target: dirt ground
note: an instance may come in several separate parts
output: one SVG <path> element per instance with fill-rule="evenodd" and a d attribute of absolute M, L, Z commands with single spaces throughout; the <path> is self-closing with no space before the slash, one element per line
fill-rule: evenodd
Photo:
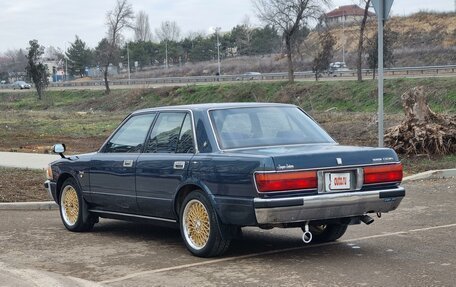
<path fill-rule="evenodd" d="M 93 121 L 95 126 L 101 126 L 105 117 L 95 116 L 93 118 L 85 119 L 85 123 L 68 127 L 60 132 L 65 134 L 68 130 L 68 135 L 63 136 L 49 132 L 39 131 L 49 129 L 43 127 L 46 123 L 40 125 L 35 129 L 30 129 L 24 124 L 19 124 L 0 139 L 0 150 L 5 151 L 49 153 L 52 144 L 60 142 L 66 144 L 69 154 L 96 151 L 115 128 L 117 123 L 112 124 L 109 128 L 99 128 L 93 136 L 81 136 Z M 365 146 L 377 146 L 377 129 L 376 120 L 371 113 L 331 113 L 317 113 L 312 115 L 335 140 L 342 144 Z M 33 201 L 40 201 L 51 200 L 43 186 L 45 171 L 9 169 L 2 168 L 0 172 L 0 202 Z M 449 157 L 433 158 L 424 155 L 412 158 L 402 158 L 405 174 L 409 175 L 428 170 L 435 169 L 454 168 L 456 164 L 456 156 Z M 386 115 L 385 128 L 401 122 L 401 115 Z M 74 127 L 77 131 L 73 132 Z M 110 121 L 116 122 L 110 118 Z"/>
<path fill-rule="evenodd" d="M 44 187 L 43 184 L 46 179 L 45 171 L 39 170 L 29 170 L 6 168 L 0 168 L 0 202 L 11 202 L 34 201 L 47 201 L 51 199 Z"/>

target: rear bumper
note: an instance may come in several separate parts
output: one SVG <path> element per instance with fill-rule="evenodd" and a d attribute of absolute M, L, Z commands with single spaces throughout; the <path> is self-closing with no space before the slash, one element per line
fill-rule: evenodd
<path fill-rule="evenodd" d="M 295 198 L 277 199 L 270 199 L 254 198 L 254 204 L 256 219 L 258 224 L 274 224 L 298 222 L 303 222 L 313 220 L 319 220 L 357 216 L 368 213 L 383 212 L 388 212 L 397 208 L 405 195 L 405 190 L 402 186 L 397 188 L 372 191 L 363 191 L 347 193 L 336 193 L 322 194 Z"/>
<path fill-rule="evenodd" d="M 44 184 L 44 186 L 48 192 L 50 197 L 56 202 L 57 202 L 56 198 L 56 183 L 49 180 L 46 180 Z"/>

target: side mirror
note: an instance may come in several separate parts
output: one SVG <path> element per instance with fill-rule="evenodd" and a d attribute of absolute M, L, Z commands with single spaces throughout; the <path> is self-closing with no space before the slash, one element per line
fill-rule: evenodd
<path fill-rule="evenodd" d="M 66 157 L 62 154 L 65 152 L 66 148 L 65 144 L 55 144 L 52 148 L 53 153 L 58 153 L 63 158 L 64 158 Z"/>

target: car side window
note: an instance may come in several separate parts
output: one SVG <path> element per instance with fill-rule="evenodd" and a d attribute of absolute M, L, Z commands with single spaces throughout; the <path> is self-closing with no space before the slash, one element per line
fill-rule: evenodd
<path fill-rule="evenodd" d="M 182 112 L 163 112 L 165 113 L 160 113 L 150 135 L 147 143 L 145 153 L 188 153 L 193 152 L 193 138 L 190 115 Z"/>
<path fill-rule="evenodd" d="M 192 127 L 191 118 L 190 114 L 186 114 L 186 116 L 181 129 L 178 145 L 177 146 L 176 153 L 194 153 L 194 147 L 193 132 Z"/>
<path fill-rule="evenodd" d="M 104 151 L 106 153 L 137 153 L 141 152 L 143 146 L 148 132 L 153 121 L 157 113 L 150 113 L 148 114 L 139 115 L 131 117 L 125 124 L 123 124 L 120 128 L 109 141 L 106 145 Z"/>

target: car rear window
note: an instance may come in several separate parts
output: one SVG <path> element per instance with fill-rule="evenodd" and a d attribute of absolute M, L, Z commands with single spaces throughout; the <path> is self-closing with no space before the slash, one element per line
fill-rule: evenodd
<path fill-rule="evenodd" d="M 331 137 L 316 123 L 302 111 L 296 107 L 272 107 L 258 107 L 234 108 L 215 110 L 210 111 L 210 117 L 215 130 L 216 136 L 219 144 L 222 149 L 231 149 L 251 147 L 270 146 L 300 144 L 329 143 L 334 143 Z"/>

